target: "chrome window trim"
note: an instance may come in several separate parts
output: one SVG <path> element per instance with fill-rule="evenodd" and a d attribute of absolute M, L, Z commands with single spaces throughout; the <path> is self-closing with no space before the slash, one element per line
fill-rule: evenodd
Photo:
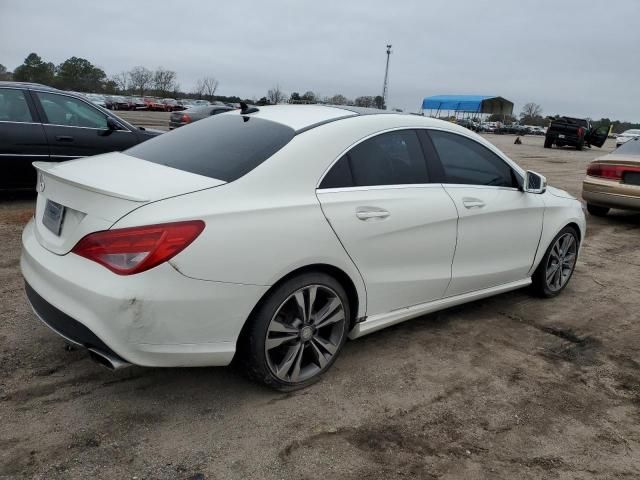
<path fill-rule="evenodd" d="M 466 188 L 489 189 L 496 189 L 512 191 L 522 191 L 521 189 L 514 187 L 497 186 L 491 185 L 467 184 L 455 184 L 443 183 L 442 186 L 448 188 Z"/>
<path fill-rule="evenodd" d="M 22 157 L 50 157 L 50 155 L 48 154 L 31 154 L 11 153 L 0 153 L 0 157 L 13 157 L 17 156 Z"/>
<path fill-rule="evenodd" d="M 31 121 L 33 122 L 24 122 L 5 120 L 0 120 L 0 124 L 1 123 L 23 124 L 40 125 L 42 124 L 39 122 Z"/>
<path fill-rule="evenodd" d="M 422 189 L 427 188 L 443 188 L 443 184 L 439 183 L 430 183 L 424 184 L 403 184 L 381 185 L 360 186 L 348 187 L 328 188 L 318 189 L 316 190 L 317 194 L 340 193 L 358 191 L 381 190 L 392 190 L 399 189 L 418 188 Z"/>
<path fill-rule="evenodd" d="M 458 135 L 468 139 L 486 148 L 507 164 L 516 174 L 520 176 L 520 180 L 524 183 L 525 170 L 504 154 L 488 141 L 483 139 L 488 145 L 480 142 L 471 135 L 466 134 L 466 132 L 462 133 L 452 129 L 437 127 L 411 126 L 400 126 L 378 131 L 360 139 L 341 152 L 331 163 L 327 169 L 325 169 L 316 185 L 316 191 L 339 190 L 337 189 L 320 189 L 320 185 L 331 168 L 350 150 L 361 143 L 373 137 L 381 134 L 399 130 L 427 130 L 435 130 Z M 497 188 L 520 191 L 520 189 L 512 187 L 504 187 L 484 185 L 436 183 L 437 185 L 448 186 Z M 346 187 L 349 188 L 363 188 L 361 187 Z"/>
<path fill-rule="evenodd" d="M 44 123 L 41 125 L 48 126 L 62 127 L 71 128 L 75 128 L 93 130 L 104 132 L 105 131 L 109 129 L 105 129 L 90 127 L 85 127 L 69 125 L 56 124 L 48 123 Z M 113 133 L 120 132 L 127 133 L 131 133 L 131 130 L 127 129 L 127 128 L 120 124 L 123 128 L 123 130 L 115 130 L 111 132 Z"/>

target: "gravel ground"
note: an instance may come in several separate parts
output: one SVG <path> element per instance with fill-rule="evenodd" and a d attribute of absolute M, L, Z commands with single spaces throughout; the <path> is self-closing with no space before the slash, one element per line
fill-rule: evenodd
<path fill-rule="evenodd" d="M 20 232 L 34 209 L 32 196 L 3 197 L 0 207 L 0 353 L 0 478 L 83 479 L 87 478 L 190 479 L 363 479 L 423 478 L 428 479 L 581 479 L 640 478 L 640 241 L 640 216 L 616 211 L 605 218 L 588 217 L 588 234 L 574 277 L 561 297 L 549 300 L 537 299 L 523 289 L 416 319 L 347 344 L 340 358 L 321 382 L 303 391 L 282 395 L 251 383 L 231 368 L 170 369 L 131 368 L 112 373 L 91 362 L 82 351 L 65 351 L 62 340 L 35 319 L 26 302 L 19 270 Z M 513 145 L 514 136 L 486 136 L 525 167 L 544 173 L 551 183 L 578 196 L 587 161 L 614 147 L 610 140 L 603 150 L 543 150 L 541 137 L 523 137 L 523 145 Z"/>

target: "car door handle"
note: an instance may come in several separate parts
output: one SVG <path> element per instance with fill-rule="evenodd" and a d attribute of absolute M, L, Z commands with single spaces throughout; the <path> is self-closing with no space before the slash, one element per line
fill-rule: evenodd
<path fill-rule="evenodd" d="M 62 142 L 73 142 L 74 138 L 71 136 L 55 136 L 56 140 Z"/>
<path fill-rule="evenodd" d="M 486 205 L 485 204 L 482 200 L 475 198 L 463 198 L 463 204 L 467 209 L 482 208 Z"/>
<path fill-rule="evenodd" d="M 356 214 L 357 218 L 364 221 L 373 220 L 381 220 L 385 219 L 390 216 L 390 212 L 384 209 L 376 207 L 358 207 L 356 210 Z"/>

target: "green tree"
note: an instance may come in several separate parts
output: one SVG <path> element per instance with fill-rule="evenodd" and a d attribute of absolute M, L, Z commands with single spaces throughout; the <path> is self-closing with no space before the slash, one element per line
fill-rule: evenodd
<path fill-rule="evenodd" d="M 326 103 L 334 105 L 347 105 L 353 103 L 343 95 L 341 94 L 336 94 L 326 99 Z"/>
<path fill-rule="evenodd" d="M 362 107 L 372 108 L 376 106 L 374 97 L 372 96 L 360 96 L 355 99 L 355 106 Z"/>
<path fill-rule="evenodd" d="M 378 95 L 379 96 L 375 96 L 374 101 L 376 108 L 381 109 L 386 109 L 386 105 L 385 104 L 384 99 L 382 96 Z"/>
<path fill-rule="evenodd" d="M 56 70 L 56 77 L 55 82 L 58 87 L 63 89 L 87 92 L 91 92 L 102 91 L 107 80 L 106 73 L 101 69 L 95 66 L 89 61 L 83 58 L 73 56 L 59 65 Z"/>
<path fill-rule="evenodd" d="M 12 78 L 12 73 L 8 71 L 6 67 L 4 65 L 0 64 L 0 80 L 11 80 Z"/>
<path fill-rule="evenodd" d="M 307 91 L 302 95 L 301 100 L 302 100 L 309 103 L 316 103 L 317 101 L 317 97 L 315 93 L 311 91 Z"/>
<path fill-rule="evenodd" d="M 13 77 L 14 81 L 32 82 L 52 85 L 55 74 L 55 67 L 53 63 L 49 62 L 44 62 L 40 56 L 35 53 L 30 53 L 26 58 L 23 63 L 14 70 Z"/>
<path fill-rule="evenodd" d="M 299 93 L 297 92 L 293 92 L 290 97 L 290 101 L 293 103 L 294 102 L 299 102 L 301 99 L 301 97 Z"/>

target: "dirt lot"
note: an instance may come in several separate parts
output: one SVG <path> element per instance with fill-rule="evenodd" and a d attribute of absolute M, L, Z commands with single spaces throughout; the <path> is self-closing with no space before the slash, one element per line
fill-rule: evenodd
<path fill-rule="evenodd" d="M 82 351 L 65 351 L 61 340 L 36 320 L 26 303 L 19 269 L 20 231 L 32 213 L 33 198 L 23 197 L 0 201 L 0 398 L 0 477 L 12 478 L 265 479 L 391 479 L 402 478 L 447 479 L 579 479 L 640 478 L 640 216 L 616 212 L 603 219 L 588 217 L 589 231 L 575 275 L 563 295 L 553 300 L 536 299 L 524 290 L 429 315 L 347 344 L 341 357 L 321 382 L 301 392 L 283 395 L 255 385 L 230 368 L 154 369 L 134 367 L 112 373 L 91 362 Z M 547 175 L 551 183 L 578 195 L 587 162 L 613 147 L 583 151 L 542 149 L 542 137 L 525 137 L 522 145 L 513 145 L 514 136 L 487 136 L 522 165 Z"/>

